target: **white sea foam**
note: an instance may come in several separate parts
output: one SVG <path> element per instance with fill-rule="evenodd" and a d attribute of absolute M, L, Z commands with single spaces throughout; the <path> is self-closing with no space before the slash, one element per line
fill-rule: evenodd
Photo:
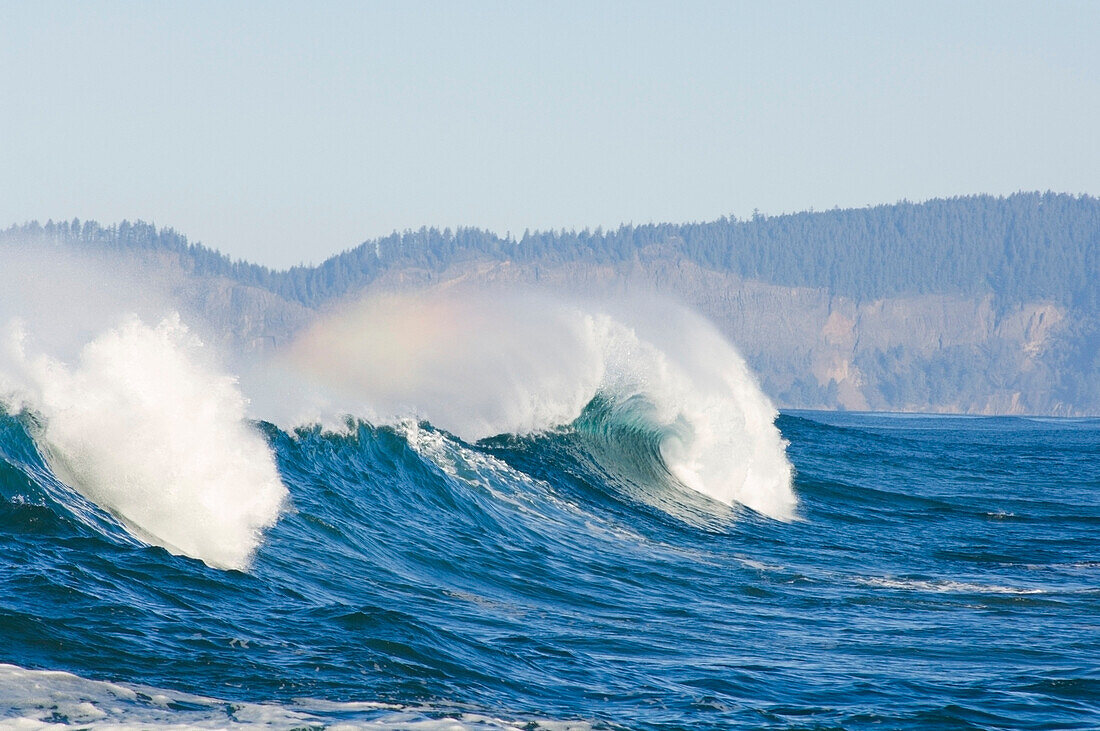
<path fill-rule="evenodd" d="M 48 244 L 5 245 L 0 273 L 0 399 L 11 409 L 33 411 L 41 426 L 35 436 L 55 472 L 88 498 L 117 516 L 135 536 L 221 568 L 244 568 L 260 539 L 260 531 L 275 520 L 286 494 L 265 441 L 245 420 L 245 402 L 233 379 L 221 373 L 210 354 L 184 326 L 168 293 L 173 288 L 165 269 L 144 267 L 107 254 L 94 255 Z"/>
<path fill-rule="evenodd" d="M 471 448 L 439 431 L 421 428 L 415 420 L 407 419 L 396 426 L 413 450 L 437 466 L 446 475 L 493 495 L 494 499 L 524 513 L 538 512 L 540 524 L 557 523 L 564 524 L 558 516 L 558 512 L 576 516 L 581 508 L 554 495 L 545 482 L 512 467 L 505 462 L 485 452 Z"/>
<path fill-rule="evenodd" d="M 91 680 L 67 672 L 32 670 L 0 663 L 0 729 L 36 731 L 77 727 L 100 729 L 263 729 L 324 728 L 334 731 L 349 729 L 415 729 L 419 731 L 438 731 L 546 729 L 550 731 L 583 731 L 591 726 L 582 722 L 528 721 L 517 723 L 482 714 L 369 702 L 335 702 L 303 700 L 290 704 L 233 702 L 148 687 Z"/>
<path fill-rule="evenodd" d="M 1046 589 L 1038 588 L 1030 588 L 947 580 L 929 580 L 887 577 L 869 577 L 867 578 L 858 578 L 857 582 L 865 585 L 892 589 L 921 592 L 934 593 L 983 594 L 1016 595 L 1032 595 L 1048 593 Z"/>
<path fill-rule="evenodd" d="M 261 540 L 261 532 L 275 522 L 287 495 L 266 442 L 245 419 L 245 402 L 234 380 L 207 363 L 200 343 L 174 315 L 151 327 L 133 315 L 86 344 L 73 364 L 33 350 L 32 340 L 16 328 L 12 329 L 7 356 L 0 366 L 0 384 L 9 404 L 34 411 L 42 424 L 36 436 L 54 472 L 89 499 L 117 516 L 138 537 L 177 553 L 197 558 L 216 568 L 244 569 Z"/>
<path fill-rule="evenodd" d="M 278 412 L 283 423 L 334 422 L 333 415 L 350 413 L 381 421 L 422 418 L 469 441 L 501 433 L 528 433 L 571 423 L 598 392 L 617 400 L 640 395 L 653 407 L 655 426 L 667 427 L 660 451 L 675 480 L 720 502 L 741 504 L 780 520 L 793 518 L 796 505 L 784 443 L 774 423 L 777 412 L 760 390 L 742 358 L 711 325 L 686 310 L 666 304 L 630 307 L 628 315 L 617 315 L 607 307 L 581 307 L 530 294 L 458 297 L 439 292 L 374 297 L 322 319 L 298 339 L 279 366 L 294 384 L 310 383 L 307 397 L 270 399 L 265 415 Z"/>

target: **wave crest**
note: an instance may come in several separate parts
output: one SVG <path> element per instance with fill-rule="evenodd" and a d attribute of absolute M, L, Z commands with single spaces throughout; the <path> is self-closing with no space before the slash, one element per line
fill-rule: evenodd
<path fill-rule="evenodd" d="M 27 356 L 22 336 L 15 335 L 6 382 L 7 400 L 38 415 L 35 437 L 52 470 L 71 487 L 120 519 L 137 537 L 175 553 L 195 557 L 216 568 L 244 569 L 260 542 L 263 530 L 275 523 L 287 494 L 276 468 L 273 454 L 262 437 L 245 419 L 245 401 L 232 378 L 218 372 L 200 358 L 200 345 L 175 315 L 151 328 L 134 315 L 117 327 L 105 331 L 85 346 L 73 366 L 44 354 Z"/>

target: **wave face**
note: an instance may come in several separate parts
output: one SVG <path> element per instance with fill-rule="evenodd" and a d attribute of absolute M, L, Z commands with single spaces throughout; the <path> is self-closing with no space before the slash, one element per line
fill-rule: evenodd
<path fill-rule="evenodd" d="M 777 421 L 796 471 L 799 520 L 782 522 L 677 485 L 665 445 L 681 425 L 653 417 L 657 406 L 643 395 L 600 392 L 573 421 L 555 428 L 467 441 L 424 421 L 406 420 L 387 427 L 352 420 L 339 430 L 252 424 L 290 494 L 289 508 L 267 530 L 246 571 L 226 571 L 135 538 L 122 514 L 71 488 L 43 447 L 41 418 L 30 411 L 0 414 L 0 697 L 0 724 L 155 727 L 602 728 L 1090 728 L 1100 713 L 1100 676 L 1097 672 L 1100 568 L 1094 538 L 1100 522 L 1100 421 L 881 417 L 811 413 L 785 414 Z M 114 337 L 150 335 L 137 326 Z M 151 337 L 172 339 L 170 323 Z"/>

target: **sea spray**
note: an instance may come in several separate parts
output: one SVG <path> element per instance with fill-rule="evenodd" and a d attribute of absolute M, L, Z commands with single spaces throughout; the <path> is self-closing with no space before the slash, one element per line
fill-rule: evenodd
<path fill-rule="evenodd" d="M 296 339 L 282 363 L 296 389 L 289 400 L 281 393 L 276 403 L 266 403 L 262 414 L 289 426 L 305 421 L 340 422 L 345 414 L 388 423 L 416 416 L 471 441 L 502 433 L 526 433 L 569 422 L 578 414 L 604 377 L 600 346 L 592 321 L 557 306 L 550 307 L 540 298 L 517 299 L 501 302 L 473 297 L 456 298 L 431 293 L 374 296 L 323 318 Z M 302 379 L 313 384 L 311 392 L 301 389 Z"/>
<path fill-rule="evenodd" d="M 201 344 L 174 315 L 151 327 L 133 315 L 85 345 L 74 365 L 45 354 L 27 355 L 26 338 L 16 332 L 6 360 L 6 374 L 0 374 L 10 404 L 35 412 L 40 424 L 36 437 L 54 472 L 90 500 L 117 516 L 136 536 L 174 552 L 199 559 L 216 568 L 245 569 L 262 538 L 262 531 L 276 521 L 287 495 L 266 440 L 245 420 L 245 401 L 233 378 L 218 372 L 200 356 Z"/>
<path fill-rule="evenodd" d="M 792 467 L 785 453 L 785 443 L 774 423 L 778 414 L 739 353 L 711 324 L 689 310 L 663 302 L 635 307 L 629 328 L 613 320 L 609 327 L 616 335 L 606 339 L 615 345 L 606 358 L 615 366 L 608 370 L 615 375 L 604 387 L 616 403 L 631 401 L 652 403 L 652 420 L 663 428 L 659 448 L 665 465 L 679 483 L 726 504 L 740 504 L 771 517 L 787 520 L 794 518 L 797 502 L 792 486 Z"/>

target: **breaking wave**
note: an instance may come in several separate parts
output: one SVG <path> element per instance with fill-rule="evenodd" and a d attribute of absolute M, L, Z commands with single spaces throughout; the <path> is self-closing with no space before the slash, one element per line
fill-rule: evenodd
<path fill-rule="evenodd" d="M 686 487 L 727 505 L 740 504 L 781 521 L 793 518 L 797 503 L 791 486 L 792 472 L 775 420 L 777 413 L 738 353 L 710 324 L 684 309 L 670 305 L 626 319 L 607 309 L 574 306 L 543 297 L 422 295 L 373 298 L 324 319 L 299 338 L 282 364 L 283 379 L 311 384 L 308 397 L 286 398 L 288 387 L 276 388 L 283 425 L 328 421 L 349 414 L 385 424 L 408 417 L 422 419 L 469 442 L 502 434 L 522 435 L 602 419 L 610 432 L 632 429 L 652 440 L 653 477 L 670 486 Z"/>

